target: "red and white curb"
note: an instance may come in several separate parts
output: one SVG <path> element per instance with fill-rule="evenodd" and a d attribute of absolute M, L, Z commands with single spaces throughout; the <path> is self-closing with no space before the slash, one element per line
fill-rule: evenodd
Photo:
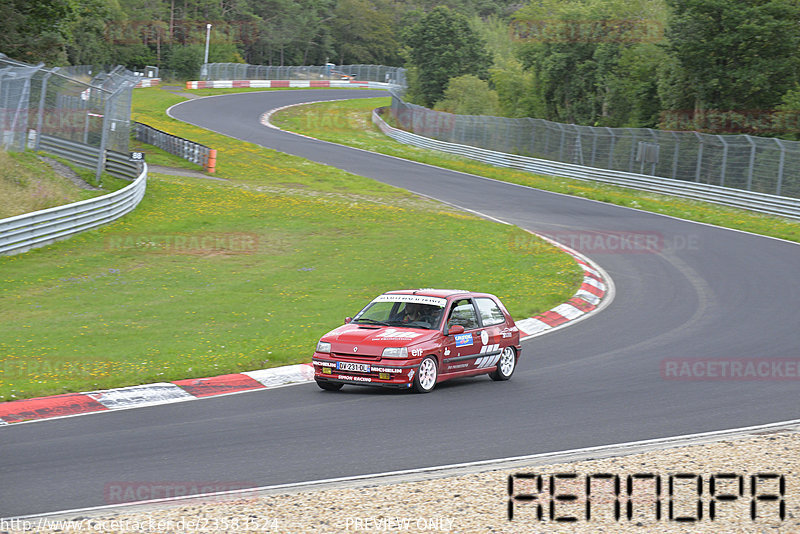
<path fill-rule="evenodd" d="M 186 81 L 186 90 L 196 89 L 213 88 L 331 88 L 363 88 L 388 89 L 396 86 L 392 84 L 381 82 L 350 80 L 211 80 L 207 81 Z"/>
<path fill-rule="evenodd" d="M 573 257 L 583 270 L 583 281 L 576 293 L 568 301 L 545 312 L 536 316 L 516 322 L 521 334 L 521 339 L 529 339 L 561 327 L 579 320 L 609 304 L 613 297 L 613 284 L 610 278 L 601 267 L 593 262 L 587 257 L 553 240 L 543 236 L 538 236 Z"/>
<path fill-rule="evenodd" d="M 0 403 L 0 425 L 90 413 L 150 406 L 255 390 L 272 388 L 312 381 L 314 372 L 312 364 L 298 364 L 287 366 L 205 378 L 197 378 L 104 390 L 66 394 Z M 610 302 L 613 291 L 609 291 L 610 280 L 600 267 L 584 256 L 547 238 L 543 238 L 573 257 L 584 270 L 583 282 L 578 290 L 570 300 L 544 313 L 516 322 L 523 339 L 528 339 L 567 325 L 585 317 Z"/>
<path fill-rule="evenodd" d="M 113 410 L 136 408 L 254 390 L 274 388 L 291 384 L 313 381 L 313 368 L 311 364 L 297 364 L 275 368 L 207 378 L 190 379 L 105 390 L 66 394 L 0 403 L 0 425 Z"/>

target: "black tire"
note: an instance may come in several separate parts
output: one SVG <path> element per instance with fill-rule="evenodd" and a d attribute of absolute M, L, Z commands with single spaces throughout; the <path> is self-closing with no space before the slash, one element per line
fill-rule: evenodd
<path fill-rule="evenodd" d="M 515 349 L 510 346 L 503 348 L 497 364 L 497 368 L 489 374 L 491 379 L 497 381 L 504 381 L 510 379 L 516 368 L 517 358 Z"/>
<path fill-rule="evenodd" d="M 316 380 L 317 385 L 322 389 L 326 391 L 337 391 L 344 387 L 342 383 L 331 382 L 320 380 Z"/>
<path fill-rule="evenodd" d="M 414 378 L 413 387 L 416 392 L 421 393 L 428 393 L 434 389 L 438 375 L 438 366 L 435 358 L 431 356 L 427 356 L 420 364 Z"/>

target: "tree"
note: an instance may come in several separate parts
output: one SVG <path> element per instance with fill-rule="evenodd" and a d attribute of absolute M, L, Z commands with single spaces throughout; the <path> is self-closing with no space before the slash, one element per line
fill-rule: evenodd
<path fill-rule="evenodd" d="M 49 64 L 61 65 L 67 62 L 65 47 L 70 38 L 68 23 L 74 18 L 74 5 L 66 0 L 0 0 L 0 12 L 3 18 L 3 29 L 0 33 L 0 51 L 12 58 L 31 63 L 45 62 Z"/>
<path fill-rule="evenodd" d="M 399 60 L 398 50 L 399 46 L 396 40 L 391 5 L 382 1 L 368 0 L 338 0 L 331 26 L 331 32 L 337 51 L 337 60 L 339 64 L 377 64 L 388 65 L 397 64 Z"/>
<path fill-rule="evenodd" d="M 473 75 L 468 74 L 450 79 L 444 94 L 444 98 L 437 103 L 434 109 L 451 113 L 463 115 L 478 115 L 497 116 L 500 109 L 498 95 L 494 90 L 490 89 L 488 82 Z"/>
<path fill-rule="evenodd" d="M 800 4 L 795 0 L 740 0 L 734 3 L 727 0 L 667 0 L 673 11 L 668 30 L 669 50 L 676 60 L 676 75 L 685 77 L 694 109 L 698 111 L 710 109 L 723 110 L 769 110 L 781 102 L 781 97 L 797 82 L 800 63 L 797 52 L 800 45 Z"/>
<path fill-rule="evenodd" d="M 664 55 L 655 43 L 662 37 L 660 30 L 665 17 L 663 0 L 637 0 L 626 2 L 615 0 L 541 0 L 525 7 L 515 14 L 514 27 L 520 39 L 518 56 L 525 69 L 532 74 L 535 92 L 527 101 L 532 115 L 556 121 L 590 125 L 619 126 L 653 126 L 658 115 L 656 71 Z"/>
<path fill-rule="evenodd" d="M 437 7 L 412 26 L 406 34 L 404 40 L 409 49 L 409 62 L 416 70 L 416 82 L 419 86 L 414 89 L 421 99 L 421 104 L 430 106 L 441 99 L 449 79 L 469 73 L 482 79 L 488 79 L 488 69 L 491 64 L 491 57 L 481 39 L 470 27 L 467 18 L 444 7 Z"/>

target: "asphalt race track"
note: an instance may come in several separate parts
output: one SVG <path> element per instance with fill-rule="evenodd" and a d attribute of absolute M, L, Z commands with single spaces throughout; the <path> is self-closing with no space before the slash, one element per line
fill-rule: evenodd
<path fill-rule="evenodd" d="M 348 386 L 338 393 L 323 392 L 311 384 L 124 411 L 0 427 L 0 518 L 108 504 L 110 488 L 133 482 L 154 485 L 176 481 L 244 486 L 262 486 L 547 452 L 798 419 L 798 380 L 665 380 L 660 372 L 663 361 L 685 358 L 773 359 L 798 358 L 800 335 L 798 318 L 800 245 L 502 183 L 304 138 L 262 126 L 258 116 L 272 108 L 306 101 L 377 96 L 386 93 L 360 90 L 312 90 L 252 93 L 191 100 L 172 108 L 173 117 L 242 139 L 327 164 L 484 213 L 534 231 L 555 233 L 596 231 L 645 233 L 663 239 L 659 253 L 587 253 L 612 276 L 618 293 L 607 309 L 573 326 L 524 342 L 522 359 L 512 381 L 497 384 L 485 376 L 442 384 L 429 396 Z"/>

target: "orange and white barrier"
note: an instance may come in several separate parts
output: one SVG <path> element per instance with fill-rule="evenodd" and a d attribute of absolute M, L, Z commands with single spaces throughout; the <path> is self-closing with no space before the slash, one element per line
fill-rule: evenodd
<path fill-rule="evenodd" d="M 158 86 L 162 80 L 159 78 L 147 78 L 143 79 L 136 84 L 134 88 L 142 88 Z"/>

